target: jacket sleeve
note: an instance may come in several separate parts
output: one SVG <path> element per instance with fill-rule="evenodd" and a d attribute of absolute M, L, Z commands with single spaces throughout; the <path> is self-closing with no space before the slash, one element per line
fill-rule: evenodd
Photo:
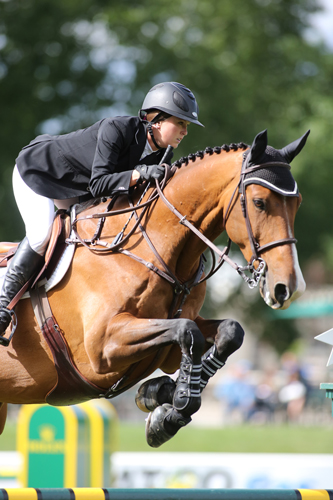
<path fill-rule="evenodd" d="M 121 172 L 117 171 L 117 166 L 120 154 L 128 147 L 128 139 L 125 128 L 121 123 L 114 120 L 104 120 L 101 124 L 98 132 L 96 148 L 92 167 L 92 171 L 89 186 L 90 191 L 94 197 L 109 196 L 119 192 L 128 192 L 132 174 L 132 170 L 123 171 Z"/>

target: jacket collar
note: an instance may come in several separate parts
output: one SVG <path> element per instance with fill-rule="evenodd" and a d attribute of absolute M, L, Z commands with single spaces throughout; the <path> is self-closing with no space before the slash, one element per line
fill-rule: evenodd
<path fill-rule="evenodd" d="M 140 121 L 138 128 L 135 135 L 135 143 L 130 148 L 130 165 L 136 165 L 140 163 L 140 159 L 144 149 L 146 143 L 147 137 L 147 124 L 141 120 Z M 166 149 L 161 149 L 154 152 L 149 155 L 142 160 L 144 164 L 146 159 L 150 158 L 149 164 L 156 163 L 161 159 Z"/>

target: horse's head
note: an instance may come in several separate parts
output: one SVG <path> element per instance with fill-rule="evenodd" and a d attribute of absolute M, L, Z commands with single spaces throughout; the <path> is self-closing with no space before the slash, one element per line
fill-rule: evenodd
<path fill-rule="evenodd" d="M 265 131 L 257 135 L 250 149 L 245 152 L 239 187 L 240 204 L 235 202 L 233 208 L 226 216 L 226 229 L 231 240 L 238 244 L 246 260 L 256 268 L 260 265 L 264 270 L 260 284 L 260 292 L 267 305 L 275 309 L 285 309 L 289 307 L 290 303 L 305 291 L 305 283 L 299 266 L 294 235 L 294 220 L 301 201 L 301 197 L 296 183 L 291 173 L 289 164 L 292 160 L 301 150 L 305 144 L 309 131 L 300 138 L 281 150 L 277 150 L 267 145 L 267 132 Z"/>

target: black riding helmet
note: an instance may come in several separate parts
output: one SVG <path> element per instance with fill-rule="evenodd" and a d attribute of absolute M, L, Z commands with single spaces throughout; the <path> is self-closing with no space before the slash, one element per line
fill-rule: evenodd
<path fill-rule="evenodd" d="M 150 89 L 145 98 L 139 113 L 140 117 L 144 118 L 146 114 L 150 110 L 155 109 L 160 111 L 203 127 L 204 125 L 198 121 L 198 117 L 199 109 L 194 95 L 190 89 L 179 83 L 175 82 L 164 82 L 156 85 Z M 156 118 L 152 122 L 158 121 Z"/>

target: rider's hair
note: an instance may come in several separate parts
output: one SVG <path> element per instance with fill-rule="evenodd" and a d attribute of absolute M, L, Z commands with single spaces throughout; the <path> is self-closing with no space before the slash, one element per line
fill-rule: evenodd
<path fill-rule="evenodd" d="M 155 123 L 162 121 L 164 121 L 168 118 L 173 116 L 165 112 L 161 112 L 161 111 L 154 109 L 152 109 L 147 112 L 143 114 L 143 120 L 146 121 L 150 122 Z"/>

